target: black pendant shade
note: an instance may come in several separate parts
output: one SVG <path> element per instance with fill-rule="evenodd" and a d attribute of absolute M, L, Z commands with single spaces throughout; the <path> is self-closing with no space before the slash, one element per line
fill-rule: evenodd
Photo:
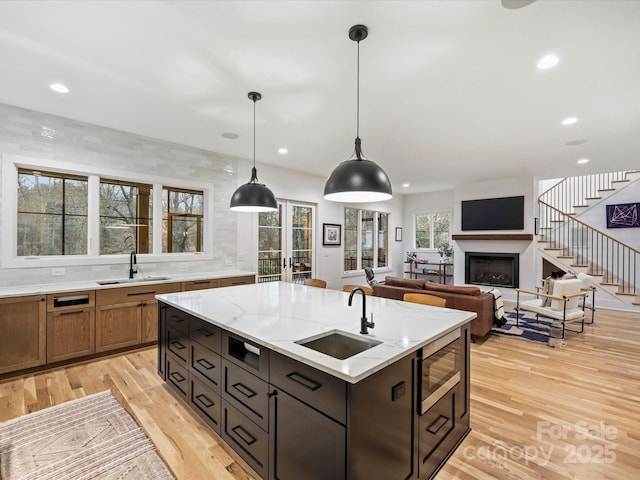
<path fill-rule="evenodd" d="M 361 140 L 359 136 L 359 43 L 368 36 L 368 28 L 363 25 L 355 25 L 349 29 L 349 38 L 358 43 L 358 79 L 357 102 L 357 133 L 355 143 L 355 156 L 339 164 L 330 175 L 325 185 L 324 196 L 325 200 L 350 203 L 356 203 L 382 201 L 392 198 L 392 189 L 390 180 L 384 170 L 374 162 L 367 159 L 363 156 L 361 148 Z"/>
<path fill-rule="evenodd" d="M 258 182 L 257 174 L 257 170 L 255 166 L 255 102 L 261 99 L 261 94 L 257 92 L 249 92 L 248 97 L 254 102 L 254 129 L 253 164 L 251 178 L 249 182 L 237 188 L 233 194 L 230 201 L 230 209 L 234 211 L 245 212 L 265 212 L 278 210 L 278 204 L 272 191 L 265 185 Z"/>

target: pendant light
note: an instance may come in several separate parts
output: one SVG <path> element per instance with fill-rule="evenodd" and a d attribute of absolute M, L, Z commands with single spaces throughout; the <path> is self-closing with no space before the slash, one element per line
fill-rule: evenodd
<path fill-rule="evenodd" d="M 385 171 L 374 162 L 369 160 L 362 154 L 361 145 L 361 140 L 359 136 L 359 79 L 360 75 L 359 68 L 360 59 L 359 50 L 359 43 L 368 36 L 368 28 L 364 25 L 353 25 L 349 31 L 349 38 L 358 43 L 357 94 L 357 133 L 355 141 L 355 156 L 339 164 L 333 171 L 326 182 L 324 192 L 324 198 L 331 201 L 354 203 L 382 201 L 392 198 L 392 190 L 390 181 Z"/>
<path fill-rule="evenodd" d="M 248 98 L 252 100 L 254 105 L 253 134 L 253 167 L 250 181 L 236 189 L 231 198 L 230 205 L 230 209 L 234 211 L 245 212 L 266 212 L 278 210 L 278 204 L 272 191 L 264 184 L 258 183 L 257 172 L 255 164 L 255 103 L 262 98 L 261 94 L 257 92 L 248 92 Z"/>

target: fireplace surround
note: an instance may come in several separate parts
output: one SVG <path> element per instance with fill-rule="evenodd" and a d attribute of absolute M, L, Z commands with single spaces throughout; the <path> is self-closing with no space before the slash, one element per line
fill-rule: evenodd
<path fill-rule="evenodd" d="M 465 284 L 482 285 L 496 287 L 515 288 L 519 288 L 519 253 L 499 253 L 477 252 L 465 252 Z"/>

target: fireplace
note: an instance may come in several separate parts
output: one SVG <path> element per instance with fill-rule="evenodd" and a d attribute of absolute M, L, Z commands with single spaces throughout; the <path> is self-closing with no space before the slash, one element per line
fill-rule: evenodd
<path fill-rule="evenodd" d="M 497 287 L 519 288 L 519 253 L 499 253 L 465 252 L 465 283 L 469 284 L 482 285 Z"/>

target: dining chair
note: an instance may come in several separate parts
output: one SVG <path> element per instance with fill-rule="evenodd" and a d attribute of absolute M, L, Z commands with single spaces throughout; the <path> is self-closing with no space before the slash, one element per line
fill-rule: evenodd
<path fill-rule="evenodd" d="M 362 289 L 365 293 L 365 294 L 370 296 L 373 295 L 373 290 L 371 287 L 360 285 L 344 285 L 343 288 L 343 292 L 345 292 L 350 293 L 353 289 L 358 288 L 362 288 Z"/>
<path fill-rule="evenodd" d="M 446 307 L 446 299 L 432 295 L 426 294 L 409 293 L 405 293 L 403 297 L 403 301 L 441 307 Z"/>
<path fill-rule="evenodd" d="M 309 278 L 311 279 L 305 279 L 304 281 L 304 285 L 322 288 L 326 288 L 328 283 L 324 280 L 320 279 Z"/>

